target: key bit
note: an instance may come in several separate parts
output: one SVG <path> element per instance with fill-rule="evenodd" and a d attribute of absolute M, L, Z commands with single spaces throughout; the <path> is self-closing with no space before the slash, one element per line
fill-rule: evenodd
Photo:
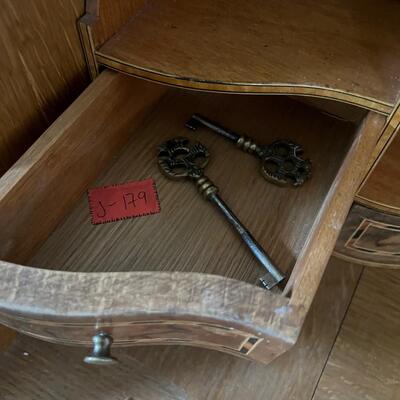
<path fill-rule="evenodd" d="M 204 169 L 208 163 L 210 154 L 207 148 L 202 144 L 198 142 L 191 143 L 187 138 L 178 137 L 167 141 L 160 145 L 158 149 L 158 164 L 161 171 L 165 176 L 171 179 L 188 179 L 195 183 L 199 191 L 203 196 L 207 200 L 214 204 L 236 230 L 250 250 L 259 262 L 268 272 L 258 280 L 265 289 L 271 289 L 279 283 L 283 281 L 285 277 L 272 262 L 266 253 L 240 221 L 233 212 L 218 195 L 218 189 L 208 177 L 204 175 Z"/>
<path fill-rule="evenodd" d="M 233 142 L 242 150 L 250 154 L 254 154 L 260 158 L 262 163 L 261 168 L 261 172 L 265 179 L 273 183 L 280 185 L 291 185 L 296 187 L 304 184 L 311 174 L 311 160 L 301 158 L 303 151 L 301 146 L 289 140 L 279 140 L 275 141 L 269 145 L 258 145 L 254 140 L 247 136 L 242 136 L 230 130 L 225 128 L 210 120 L 198 114 L 193 114 L 185 126 L 194 131 L 203 126 Z"/>

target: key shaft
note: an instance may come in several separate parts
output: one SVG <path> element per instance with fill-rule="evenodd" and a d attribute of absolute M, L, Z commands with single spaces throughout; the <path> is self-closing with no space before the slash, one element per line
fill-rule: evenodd
<path fill-rule="evenodd" d="M 284 280 L 285 276 L 280 271 L 273 263 L 261 246 L 255 239 L 245 226 L 241 222 L 235 214 L 221 198 L 218 194 L 218 189 L 208 177 L 203 174 L 201 176 L 192 178 L 203 197 L 204 198 L 214 204 L 240 236 L 251 252 L 257 260 L 267 271 L 267 273 L 259 279 L 262 286 L 269 290 Z"/>
<path fill-rule="evenodd" d="M 198 114 L 193 114 L 192 116 L 186 124 L 186 127 L 194 131 L 198 129 L 202 125 L 208 128 L 218 134 L 236 143 L 237 143 L 241 136 L 232 131 L 221 126 L 213 121 Z"/>
<path fill-rule="evenodd" d="M 206 200 L 208 200 L 216 206 L 239 235 L 260 264 L 268 271 L 263 277 L 259 278 L 261 284 L 267 289 L 271 289 L 278 284 L 283 281 L 285 277 L 274 264 L 262 248 L 247 229 L 240 221 L 234 213 L 218 195 L 218 189 L 209 178 L 205 176 L 203 168 L 206 166 L 209 155 L 208 150 L 199 142 L 189 145 L 189 141 L 184 138 L 176 138 L 168 141 L 159 147 L 158 163 L 161 170 L 166 176 L 172 179 L 180 179 L 185 178 L 189 179 L 196 184 L 198 190 Z"/>
<path fill-rule="evenodd" d="M 209 200 L 216 205 L 229 222 L 235 229 L 258 261 L 267 271 L 267 274 L 260 278 L 259 279 L 262 286 L 269 290 L 284 280 L 286 278 L 273 263 L 261 246 L 247 229 L 240 221 L 233 212 L 219 196 L 216 192 L 209 196 Z"/>

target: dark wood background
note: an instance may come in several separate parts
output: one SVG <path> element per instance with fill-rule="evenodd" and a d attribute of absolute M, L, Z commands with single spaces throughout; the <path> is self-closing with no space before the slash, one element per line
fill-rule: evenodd
<path fill-rule="evenodd" d="M 84 13 L 84 0 L 0 0 L 0 94 L 0 175 L 6 171 L 35 140 L 81 92 L 89 82 L 86 66 L 75 21 Z"/>

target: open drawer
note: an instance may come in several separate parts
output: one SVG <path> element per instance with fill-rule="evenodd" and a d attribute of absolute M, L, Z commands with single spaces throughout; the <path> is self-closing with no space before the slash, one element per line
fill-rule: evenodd
<path fill-rule="evenodd" d="M 285 96 L 263 96 L 205 93 L 170 88 L 105 70 L 27 152 L 0 181 L 1 269 L 0 294 L 0 323 L 43 340 L 65 344 L 90 346 L 94 335 L 101 332 L 111 335 L 115 345 L 183 344 L 215 349 L 267 363 L 294 344 L 301 328 L 384 121 L 381 115 L 369 111 L 359 124 L 340 120 Z M 280 288 L 268 291 L 255 285 L 263 271 L 249 251 L 215 209 L 198 195 L 196 188 L 189 183 L 168 181 L 157 169 L 156 147 L 166 139 L 177 136 L 196 138 L 210 149 L 212 157 L 206 173 L 220 188 L 221 195 L 237 214 L 288 278 Z M 258 171 L 258 161 L 207 131 L 190 132 L 184 122 L 197 111 L 265 144 L 282 137 L 301 143 L 313 164 L 313 177 L 301 188 L 278 187 L 265 181 Z M 148 178 L 155 180 L 161 205 L 159 214 L 98 225 L 91 225 L 86 193 L 89 188 L 109 185 Z"/>

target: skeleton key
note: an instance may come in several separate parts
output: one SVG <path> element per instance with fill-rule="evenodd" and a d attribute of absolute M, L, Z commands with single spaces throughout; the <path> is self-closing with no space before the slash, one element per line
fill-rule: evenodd
<path fill-rule="evenodd" d="M 261 146 L 247 136 L 241 136 L 229 130 L 198 114 L 193 114 L 189 121 L 185 125 L 192 130 L 196 130 L 201 124 L 220 135 L 237 144 L 240 149 L 251 154 L 257 155 L 262 160 L 261 172 L 265 179 L 279 185 L 283 185 L 290 184 L 294 186 L 302 186 L 311 174 L 311 162 L 300 157 L 303 151 L 300 145 L 288 140 L 278 140 L 268 145 Z"/>
<path fill-rule="evenodd" d="M 198 142 L 192 143 L 186 138 L 179 137 L 167 141 L 158 147 L 158 164 L 162 173 L 171 179 L 182 179 L 186 178 L 193 181 L 204 198 L 215 204 L 222 213 L 239 234 L 250 250 L 260 263 L 268 272 L 263 277 L 259 278 L 261 285 L 267 289 L 271 289 L 286 278 L 274 265 L 262 248 L 220 197 L 218 194 L 218 189 L 204 174 L 204 169 L 208 162 L 209 158 L 209 153 L 206 147 Z"/>

